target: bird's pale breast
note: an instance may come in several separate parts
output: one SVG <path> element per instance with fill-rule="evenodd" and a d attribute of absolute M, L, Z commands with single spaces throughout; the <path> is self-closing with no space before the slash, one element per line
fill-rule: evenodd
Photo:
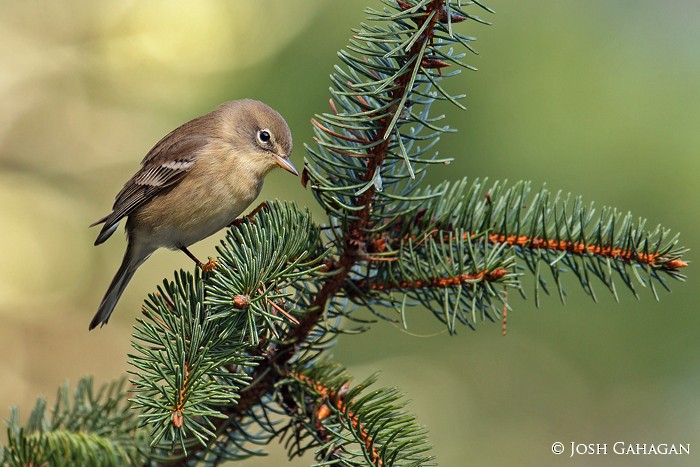
<path fill-rule="evenodd" d="M 149 243 L 157 247 L 176 248 L 193 244 L 217 232 L 229 224 L 243 212 L 256 198 L 262 186 L 263 177 L 240 166 L 240 157 L 226 153 L 226 148 L 218 148 L 216 156 L 198 159 L 188 174 L 171 189 L 157 196 L 150 202 L 134 213 L 136 230 L 144 230 L 150 233 Z M 158 209 L 153 209 L 157 202 Z"/>

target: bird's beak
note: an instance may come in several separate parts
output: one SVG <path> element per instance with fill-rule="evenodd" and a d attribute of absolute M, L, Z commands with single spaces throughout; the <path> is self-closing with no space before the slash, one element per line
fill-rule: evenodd
<path fill-rule="evenodd" d="M 275 155 L 275 160 L 278 165 L 283 169 L 297 176 L 299 175 L 298 171 L 288 158 L 285 158 L 281 156 L 277 155 Z"/>

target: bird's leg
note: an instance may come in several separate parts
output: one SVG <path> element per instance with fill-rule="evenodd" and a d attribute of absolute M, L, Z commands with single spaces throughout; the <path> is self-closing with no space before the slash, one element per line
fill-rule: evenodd
<path fill-rule="evenodd" d="M 246 215 L 236 219 L 231 222 L 227 227 L 239 227 L 242 223 L 244 219 L 251 219 L 261 210 L 267 208 L 267 203 L 264 201 L 258 205 L 253 211 Z"/>
<path fill-rule="evenodd" d="M 178 248 L 185 253 L 189 258 L 193 260 L 202 271 L 207 272 L 216 269 L 217 265 L 216 259 L 210 257 L 207 263 L 202 262 L 192 253 L 186 248 L 186 247 L 182 246 Z"/>

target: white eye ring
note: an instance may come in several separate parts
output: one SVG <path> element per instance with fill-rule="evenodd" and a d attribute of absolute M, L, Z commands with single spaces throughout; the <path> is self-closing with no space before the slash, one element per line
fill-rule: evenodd
<path fill-rule="evenodd" d="M 272 138 L 270 131 L 266 129 L 258 130 L 257 137 L 258 140 L 261 144 L 266 145 L 270 143 Z"/>

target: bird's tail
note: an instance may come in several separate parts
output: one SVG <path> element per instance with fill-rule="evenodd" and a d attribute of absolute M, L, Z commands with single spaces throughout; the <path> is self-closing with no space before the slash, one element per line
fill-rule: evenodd
<path fill-rule="evenodd" d="M 142 255 L 133 248 L 132 242 L 130 242 L 126 251 L 121 265 L 109 286 L 105 295 L 100 304 L 98 309 L 89 326 L 89 331 L 100 325 L 106 325 L 120 297 L 137 269 L 149 255 Z"/>

